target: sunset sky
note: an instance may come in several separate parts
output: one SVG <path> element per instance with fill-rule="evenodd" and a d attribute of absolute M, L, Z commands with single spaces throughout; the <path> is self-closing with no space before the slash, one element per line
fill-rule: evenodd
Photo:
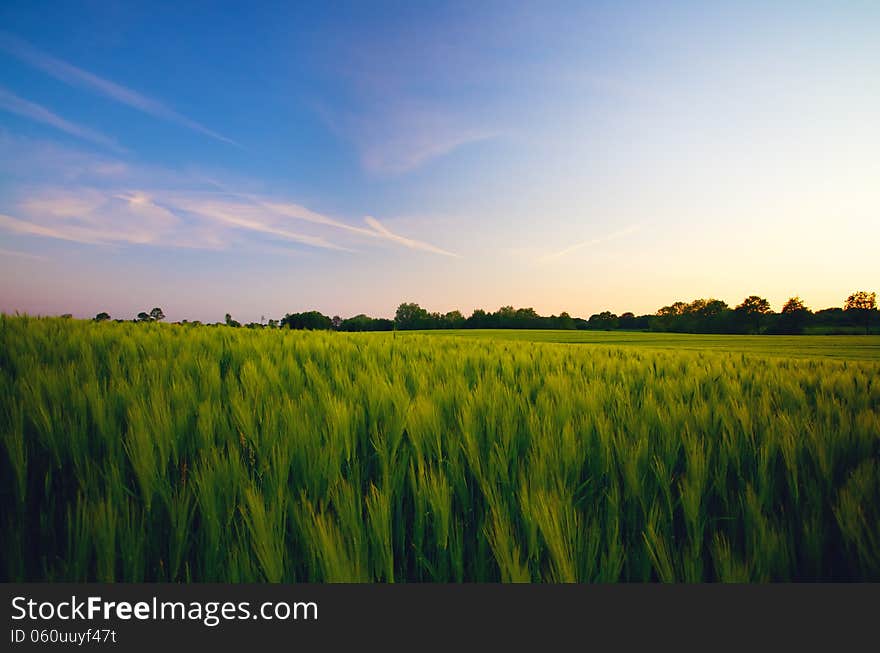
<path fill-rule="evenodd" d="M 415 301 L 431 311 L 519 306 L 586 317 L 602 310 L 648 313 L 675 301 L 714 296 L 734 305 L 749 293 L 766 296 L 776 310 L 795 293 L 814 309 L 840 305 L 853 290 L 880 290 L 880 2 L 628 2 L 298 3 L 68 3 L 8 0 L 0 4 L 0 311 L 89 316 L 104 310 L 121 319 L 160 305 L 170 319 L 222 320 L 227 311 L 242 322 L 315 308 L 329 315 L 392 315 L 400 301 Z"/>

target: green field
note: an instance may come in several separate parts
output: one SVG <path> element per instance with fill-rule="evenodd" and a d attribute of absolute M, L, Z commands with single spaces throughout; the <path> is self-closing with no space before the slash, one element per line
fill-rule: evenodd
<path fill-rule="evenodd" d="M 777 336 L 721 335 L 612 331 L 583 331 L 492 329 L 462 329 L 413 332 L 399 332 L 400 336 L 414 333 L 499 340 L 600 345 L 654 349 L 701 351 L 720 351 L 792 358 L 830 358 L 844 360 L 880 360 L 880 336 L 849 335 L 839 336 L 812 335 L 800 336 Z"/>
<path fill-rule="evenodd" d="M 3 580 L 202 581 L 530 581 L 534 582 L 880 580 L 880 369 L 876 337 L 753 338 L 564 332 L 421 334 L 351 334 L 0 317 L 0 507 Z M 555 344 L 557 339 L 593 338 L 592 344 Z"/>

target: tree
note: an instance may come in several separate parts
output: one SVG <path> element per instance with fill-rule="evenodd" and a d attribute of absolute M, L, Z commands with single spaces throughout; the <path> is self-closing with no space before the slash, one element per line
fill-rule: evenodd
<path fill-rule="evenodd" d="M 655 318 L 651 320 L 651 326 L 652 330 L 667 331 L 681 331 L 682 329 L 680 317 L 686 313 L 688 306 L 685 302 L 677 301 L 670 305 L 664 306 L 657 310 Z"/>
<path fill-rule="evenodd" d="M 331 318 L 317 311 L 306 311 L 308 312 L 288 314 L 281 320 L 280 326 L 292 329 L 321 330 L 329 330 L 332 326 Z"/>
<path fill-rule="evenodd" d="M 814 323 L 818 326 L 824 327 L 827 332 L 834 332 L 839 330 L 846 325 L 849 317 L 841 307 L 831 307 L 819 310 L 814 313 L 813 318 Z"/>
<path fill-rule="evenodd" d="M 731 310 L 725 301 L 712 298 L 706 299 L 699 314 L 702 330 L 715 333 L 729 330 L 729 319 Z"/>
<path fill-rule="evenodd" d="M 165 319 L 165 315 L 162 310 L 162 309 L 158 307 L 154 307 L 150 312 L 150 317 L 155 321 L 160 321 Z"/>
<path fill-rule="evenodd" d="M 484 309 L 475 309 L 472 313 L 470 317 L 467 318 L 466 323 L 466 328 L 474 328 L 478 329 L 489 328 L 491 324 L 491 317 Z"/>
<path fill-rule="evenodd" d="M 689 306 L 685 302 L 677 301 L 671 305 L 662 307 L 657 312 L 658 317 L 665 317 L 681 315 L 685 314 Z"/>
<path fill-rule="evenodd" d="M 391 331 L 395 328 L 392 320 L 381 318 L 374 319 L 364 314 L 360 314 L 343 320 L 338 330 L 349 332 L 380 331 Z"/>
<path fill-rule="evenodd" d="M 609 311 L 604 311 L 600 313 L 592 315 L 589 319 L 589 325 L 591 329 L 606 330 L 616 329 L 618 326 L 618 317 Z"/>
<path fill-rule="evenodd" d="M 811 313 L 801 298 L 795 296 L 788 299 L 782 308 L 775 332 L 789 334 L 797 334 L 802 333 L 806 324 L 810 317 Z"/>
<path fill-rule="evenodd" d="M 574 320 L 567 312 L 563 311 L 559 316 L 557 320 L 557 328 L 566 330 L 570 330 L 575 329 L 575 324 Z"/>
<path fill-rule="evenodd" d="M 799 296 L 795 296 L 788 299 L 782 308 L 781 313 L 786 314 L 796 313 L 808 310 L 803 301 Z"/>
<path fill-rule="evenodd" d="M 754 327 L 754 332 L 759 334 L 763 317 L 771 312 L 771 308 L 768 300 L 755 295 L 751 295 L 743 300 L 741 304 L 735 308 L 735 312 L 739 315 L 746 321 L 751 323 Z"/>
<path fill-rule="evenodd" d="M 428 312 L 415 303 L 401 303 L 398 308 L 395 315 L 395 323 L 397 329 L 406 330 L 410 330 L 424 328 L 427 326 L 428 318 Z"/>
<path fill-rule="evenodd" d="M 636 317 L 633 312 L 628 311 L 623 313 L 619 316 L 619 328 L 624 329 L 633 329 L 636 321 Z"/>
<path fill-rule="evenodd" d="M 141 322 L 148 322 L 152 321 L 153 318 L 147 313 L 142 311 L 142 312 L 138 313 L 136 320 L 136 321 Z"/>
<path fill-rule="evenodd" d="M 876 292 L 857 291 L 849 296 L 845 303 L 844 310 L 848 313 L 852 312 L 858 321 L 864 325 L 865 333 L 869 333 L 871 319 L 876 310 Z"/>
<path fill-rule="evenodd" d="M 237 328 L 241 326 L 241 323 L 233 319 L 230 313 L 226 313 L 224 321 L 226 325 L 230 327 Z"/>
<path fill-rule="evenodd" d="M 713 298 L 700 298 L 694 300 L 685 306 L 679 316 L 671 320 L 674 326 L 674 330 L 695 333 L 710 333 L 721 332 L 725 330 L 729 308 L 724 301 Z"/>
<path fill-rule="evenodd" d="M 444 328 L 453 329 L 458 329 L 463 327 L 465 323 L 465 318 L 459 310 L 454 310 L 449 312 L 448 312 L 442 317 L 441 321 Z"/>
<path fill-rule="evenodd" d="M 691 311 L 697 314 L 704 319 L 711 319 L 717 317 L 722 314 L 729 308 L 725 301 L 712 298 L 707 299 L 695 300 L 691 305 Z"/>
<path fill-rule="evenodd" d="M 96 322 L 100 322 L 110 320 L 111 318 L 110 314 L 106 312 L 100 312 L 95 316 L 94 321 Z"/>
<path fill-rule="evenodd" d="M 516 319 L 516 310 L 510 305 L 500 307 L 494 314 L 494 327 L 499 328 L 514 328 Z"/>
<path fill-rule="evenodd" d="M 358 315 L 342 320 L 338 330 L 349 332 L 355 332 L 370 331 L 373 320 L 372 318 L 364 314 L 358 314 Z"/>
<path fill-rule="evenodd" d="M 514 316 L 514 322 L 512 326 L 515 328 L 536 328 L 540 326 L 540 321 L 541 319 L 537 312 L 531 307 L 526 308 L 520 308 L 515 311 Z"/>
<path fill-rule="evenodd" d="M 339 330 L 340 327 L 343 321 L 341 317 L 337 315 L 336 315 L 332 317 L 331 322 L 332 328 L 335 330 Z"/>

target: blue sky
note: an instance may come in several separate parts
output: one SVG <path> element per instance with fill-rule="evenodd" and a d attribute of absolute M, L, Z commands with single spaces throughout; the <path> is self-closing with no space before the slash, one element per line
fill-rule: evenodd
<path fill-rule="evenodd" d="M 713 295 L 734 304 L 750 293 L 766 295 L 777 309 L 794 293 L 816 308 L 840 304 L 853 289 L 877 289 L 880 222 L 880 5 L 874 2 L 678 3 L 256 3 L 51 3 L 6 1 L 0 9 L 0 311 L 89 316 L 103 309 L 122 318 L 159 304 L 172 319 L 219 320 L 228 311 L 243 322 L 311 308 L 330 314 L 391 315 L 400 301 L 415 301 L 432 310 L 534 306 L 540 313 L 650 312 L 673 301 Z"/>

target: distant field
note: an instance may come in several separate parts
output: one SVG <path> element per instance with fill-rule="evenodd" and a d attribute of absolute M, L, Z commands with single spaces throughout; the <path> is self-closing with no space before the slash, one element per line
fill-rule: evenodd
<path fill-rule="evenodd" d="M 720 351 L 800 358 L 827 358 L 843 360 L 880 360 L 880 335 L 812 336 L 765 336 L 686 334 L 643 332 L 551 330 L 479 329 L 463 329 L 408 332 L 398 332 L 399 335 L 414 333 L 484 339 L 620 346 L 660 349 Z"/>
<path fill-rule="evenodd" d="M 0 317 L 0 580 L 383 582 L 509 581 L 534 582 L 880 580 L 880 360 L 833 360 L 853 356 L 876 359 L 877 338 L 758 338 L 543 332 L 458 332 L 457 337 L 417 334 L 359 334 Z M 531 343 L 526 337 L 595 343 L 597 347 Z"/>

